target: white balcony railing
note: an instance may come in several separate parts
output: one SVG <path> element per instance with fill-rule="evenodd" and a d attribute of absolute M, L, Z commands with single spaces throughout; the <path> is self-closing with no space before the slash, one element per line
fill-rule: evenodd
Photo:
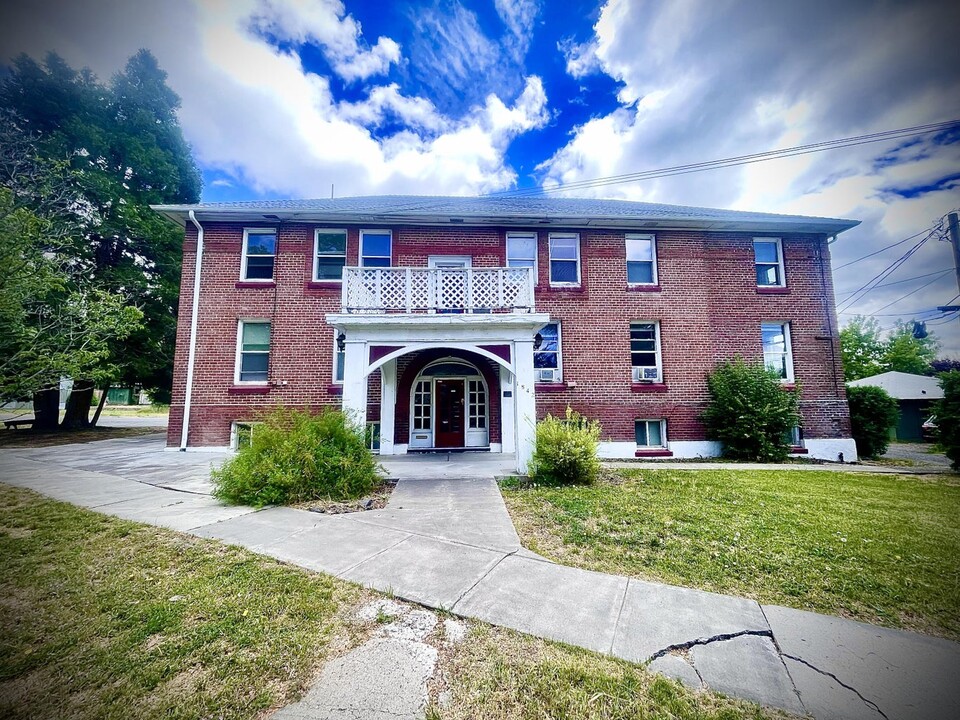
<path fill-rule="evenodd" d="M 534 311 L 534 280 L 532 270 L 524 267 L 447 269 L 412 267 L 345 267 L 343 272 L 342 305 L 343 311 L 349 313 L 431 313 L 454 312 L 477 313 L 525 313 Z"/>

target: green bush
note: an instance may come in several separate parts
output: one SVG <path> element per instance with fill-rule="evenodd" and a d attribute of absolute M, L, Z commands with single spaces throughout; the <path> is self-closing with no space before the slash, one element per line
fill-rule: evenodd
<path fill-rule="evenodd" d="M 869 386 L 847 387 L 847 396 L 850 412 L 852 434 L 857 446 L 858 455 L 862 458 L 875 458 L 885 453 L 890 441 L 890 430 L 896 424 L 898 417 L 898 402 L 881 388 Z"/>
<path fill-rule="evenodd" d="M 556 418 L 548 414 L 546 418 L 538 423 L 536 429 L 536 447 L 530 466 L 530 475 L 535 482 L 552 485 L 573 484 L 590 484 L 595 481 L 600 470 L 597 448 L 601 433 L 600 423 L 585 418 L 568 407 L 564 418 Z"/>
<path fill-rule="evenodd" d="M 953 470 L 960 470 L 960 371 L 953 370 L 940 375 L 940 384 L 944 392 L 944 398 L 936 404 L 935 409 L 937 426 L 940 445 L 945 449 L 945 453 L 952 462 Z"/>
<path fill-rule="evenodd" d="M 723 442 L 722 456 L 733 459 L 772 462 L 783 461 L 789 453 L 791 445 L 788 439 L 793 428 L 799 425 L 798 403 L 799 387 L 794 391 L 785 390 L 782 386 L 779 376 L 760 363 L 747 363 L 738 356 L 734 361 L 722 363 L 708 376 L 709 404 L 701 419 L 707 430 L 707 438 Z"/>
<path fill-rule="evenodd" d="M 256 506 L 297 503 L 321 498 L 344 500 L 360 497 L 370 492 L 378 484 L 377 463 L 365 443 L 364 432 L 356 428 L 342 412 L 327 408 L 318 414 L 279 408 L 260 417 L 255 425 L 248 445 L 240 448 L 234 457 L 212 473 L 215 497 L 230 503 Z"/>

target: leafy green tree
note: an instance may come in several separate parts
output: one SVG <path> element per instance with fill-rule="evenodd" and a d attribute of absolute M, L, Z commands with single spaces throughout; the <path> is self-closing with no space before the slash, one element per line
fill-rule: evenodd
<path fill-rule="evenodd" d="M 23 181 L 18 174 L 4 173 L 4 184 L 13 190 L 17 203 L 22 203 L 69 231 L 61 233 L 62 255 L 70 259 L 66 272 L 109 297 L 120 292 L 143 313 L 143 323 L 120 342 L 112 342 L 108 363 L 113 369 L 110 378 L 126 383 L 141 382 L 160 399 L 169 398 L 180 272 L 182 233 L 149 209 L 149 204 L 197 202 L 202 182 L 176 118 L 180 99 L 166 86 L 166 76 L 150 53 L 141 49 L 107 85 L 102 84 L 87 70 L 75 71 L 56 55 L 48 55 L 43 64 L 21 55 L 0 85 L 0 104 L 22 134 L 35 139 L 36 155 L 20 162 L 65 164 L 69 175 L 69 201 L 50 208 L 40 184 Z M 83 392 L 68 410 L 71 422 L 82 426 L 88 417 L 90 392 L 94 383 L 103 383 L 92 376 L 74 376 Z"/>
<path fill-rule="evenodd" d="M 960 371 L 953 370 L 940 375 L 940 384 L 944 392 L 944 398 L 936 403 L 935 410 L 939 442 L 945 449 L 946 455 L 952 462 L 953 470 L 960 470 Z"/>
<path fill-rule="evenodd" d="M 873 318 L 867 318 L 857 315 L 840 332 L 841 354 L 845 381 L 851 381 L 883 372 L 882 358 L 884 350 L 884 342 L 878 322 Z"/>
<path fill-rule="evenodd" d="M 794 391 L 783 389 L 778 374 L 770 370 L 762 363 L 747 363 L 738 356 L 734 361 L 722 363 L 708 376 L 709 404 L 701 419 L 707 429 L 708 438 L 723 442 L 723 457 L 742 460 L 779 461 L 785 460 L 790 451 L 789 433 L 800 423 L 798 394 L 799 388 Z"/>
<path fill-rule="evenodd" d="M 863 458 L 875 458 L 885 453 L 890 441 L 890 432 L 898 420 L 898 402 L 881 388 L 873 386 L 847 387 L 847 398 L 850 411 L 852 434 L 857 446 L 858 455 Z"/>
<path fill-rule="evenodd" d="M 913 322 L 898 321 L 895 328 L 886 341 L 881 361 L 885 371 L 896 371 L 915 374 L 929 374 L 931 370 L 931 365 L 936 358 L 939 347 L 939 343 L 932 333 L 922 338 L 914 337 Z"/>

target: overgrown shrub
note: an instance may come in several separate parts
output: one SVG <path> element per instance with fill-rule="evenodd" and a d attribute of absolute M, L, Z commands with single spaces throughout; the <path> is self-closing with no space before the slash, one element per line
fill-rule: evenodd
<path fill-rule="evenodd" d="M 898 402 L 881 388 L 869 386 L 847 387 L 847 396 L 850 412 L 852 434 L 857 446 L 858 456 L 862 458 L 875 458 L 885 453 L 890 441 L 890 431 L 898 420 Z"/>
<path fill-rule="evenodd" d="M 317 414 L 280 408 L 259 417 L 248 446 L 240 448 L 235 456 L 212 474 L 216 497 L 230 503 L 251 505 L 257 507 L 272 504 L 287 504 L 323 498 L 345 500 L 360 497 L 370 492 L 378 484 L 377 463 L 365 443 L 364 432 L 356 428 L 342 411 L 326 409 Z"/>
<path fill-rule="evenodd" d="M 584 417 L 568 407 L 564 418 L 558 418 L 548 414 L 546 418 L 538 423 L 536 429 L 536 448 L 528 471 L 535 482 L 552 485 L 571 484 L 590 484 L 595 481 L 600 470 L 597 448 L 601 433 L 600 423 Z"/>
<path fill-rule="evenodd" d="M 953 470 L 960 470 L 960 371 L 955 370 L 941 374 L 940 379 L 940 384 L 944 392 L 944 398 L 935 405 L 936 420 L 940 446 L 944 447 L 946 456 L 952 461 Z"/>
<path fill-rule="evenodd" d="M 701 419 L 707 430 L 707 438 L 723 442 L 722 456 L 734 459 L 773 462 L 783 461 L 789 453 L 791 445 L 789 440 L 790 432 L 799 424 L 798 403 L 799 387 L 794 391 L 784 390 L 778 375 L 760 363 L 748 363 L 738 356 L 734 361 L 720 364 L 708 377 L 708 388 L 711 400 Z"/>

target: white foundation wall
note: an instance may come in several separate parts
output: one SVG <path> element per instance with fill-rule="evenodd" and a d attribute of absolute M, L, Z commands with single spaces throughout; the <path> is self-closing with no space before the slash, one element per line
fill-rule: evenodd
<path fill-rule="evenodd" d="M 849 438 L 832 438 L 830 439 L 806 439 L 803 446 L 809 451 L 805 454 L 795 456 L 836 462 L 842 452 L 844 462 L 854 462 L 858 459 L 854 440 Z M 721 453 L 721 443 L 717 441 L 670 441 L 667 448 L 674 454 L 670 457 L 651 457 L 641 458 L 645 461 L 669 461 L 675 459 L 689 459 L 718 457 Z M 598 446 L 598 456 L 604 459 L 617 459 L 634 458 L 637 447 L 633 442 L 600 442 Z"/>

